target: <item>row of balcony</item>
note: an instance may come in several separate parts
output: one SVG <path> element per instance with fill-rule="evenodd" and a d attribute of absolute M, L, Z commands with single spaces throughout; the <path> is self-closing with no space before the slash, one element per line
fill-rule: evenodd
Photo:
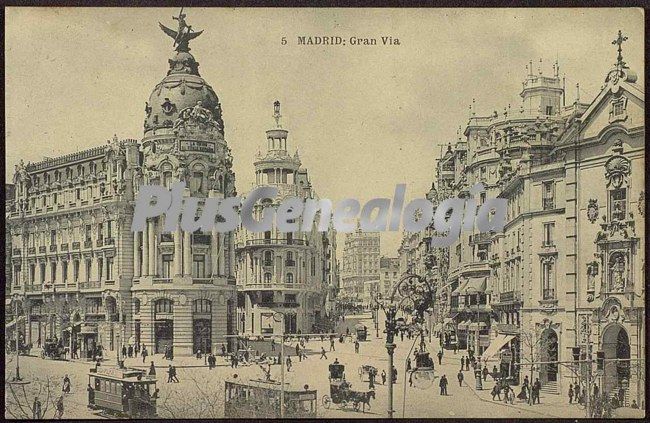
<path fill-rule="evenodd" d="M 53 293 L 59 290 L 63 290 L 67 291 L 73 289 L 85 290 L 88 289 L 99 289 L 105 286 L 115 285 L 115 280 L 105 280 L 101 281 L 90 281 L 63 283 L 57 283 L 53 285 L 49 283 L 39 284 L 29 284 L 24 286 L 24 291 L 30 293 L 39 292 L 48 292 Z M 17 291 L 22 290 L 22 286 L 18 285 L 14 285 L 12 290 Z"/>
<path fill-rule="evenodd" d="M 211 245 L 211 235 L 207 234 L 192 234 L 192 244 L 199 245 Z M 160 243 L 174 243 L 174 233 L 161 233 L 160 236 Z"/>
<path fill-rule="evenodd" d="M 49 252 L 56 252 L 60 249 L 63 252 L 81 250 L 81 242 L 76 241 L 71 243 L 71 249 L 69 243 L 63 243 L 59 246 L 55 244 L 49 245 Z M 115 245 L 115 239 L 111 237 L 97 239 L 96 244 L 97 247 L 110 246 Z M 93 245 L 92 240 L 88 239 L 83 242 L 84 249 L 92 248 Z M 44 254 L 48 252 L 48 246 L 38 246 L 38 254 Z M 37 247 L 27 247 L 27 255 L 33 255 L 37 253 Z M 12 250 L 12 256 L 21 256 L 23 251 L 17 247 Z"/>
<path fill-rule="evenodd" d="M 268 238 L 262 239 L 254 239 L 242 241 L 238 242 L 238 247 L 241 248 L 245 246 L 253 246 L 276 245 L 288 245 L 307 246 L 309 245 L 307 241 L 300 239 L 292 239 L 276 238 L 272 239 Z"/>

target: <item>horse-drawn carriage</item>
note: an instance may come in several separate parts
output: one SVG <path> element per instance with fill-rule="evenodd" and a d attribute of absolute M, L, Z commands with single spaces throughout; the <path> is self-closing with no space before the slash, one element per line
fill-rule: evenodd
<path fill-rule="evenodd" d="M 359 375 L 362 382 L 369 382 L 371 376 L 376 378 L 378 374 L 378 370 L 376 367 L 369 365 L 362 365 L 359 369 Z"/>
<path fill-rule="evenodd" d="M 366 341 L 367 337 L 368 331 L 366 326 L 360 323 L 355 326 L 356 337 L 358 341 Z"/>
<path fill-rule="evenodd" d="M 342 408 L 346 408 L 350 405 L 356 412 L 361 408 L 364 413 L 367 405 L 370 410 L 370 399 L 375 398 L 375 394 L 374 390 L 364 392 L 354 391 L 351 389 L 352 385 L 345 380 L 344 370 L 345 366 L 336 362 L 329 366 L 330 374 L 330 395 L 324 395 L 322 399 L 322 403 L 325 408 L 329 409 L 331 404 L 335 404 Z"/>
<path fill-rule="evenodd" d="M 48 339 L 44 342 L 41 354 L 41 358 L 49 358 L 53 359 L 58 360 L 64 359 L 68 351 L 68 349 L 55 339 Z"/>

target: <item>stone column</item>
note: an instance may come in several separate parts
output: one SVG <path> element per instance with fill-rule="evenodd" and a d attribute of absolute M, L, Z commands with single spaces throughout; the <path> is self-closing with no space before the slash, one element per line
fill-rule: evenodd
<path fill-rule="evenodd" d="M 191 275 L 192 269 L 191 264 L 192 266 L 192 260 L 191 237 L 191 233 L 186 231 L 183 234 L 183 275 Z"/>
<path fill-rule="evenodd" d="M 147 222 L 148 242 L 149 246 L 148 251 L 148 276 L 155 276 L 155 252 L 156 254 L 155 239 L 154 226 L 153 221 Z"/>
<path fill-rule="evenodd" d="M 225 235 L 222 233 L 218 233 L 218 244 L 217 257 L 218 275 L 225 275 L 225 254 L 224 243 Z"/>
<path fill-rule="evenodd" d="M 134 262 L 134 277 L 137 278 L 141 276 L 141 266 L 139 250 L 140 250 L 139 236 L 140 232 L 133 232 L 134 241 L 133 246 L 134 258 L 133 256 Z"/>
<path fill-rule="evenodd" d="M 149 236 L 149 226 L 148 222 L 145 222 L 145 227 L 142 233 L 142 265 L 141 276 L 149 276 L 149 243 L 150 243 Z"/>
<path fill-rule="evenodd" d="M 176 231 L 174 233 L 174 275 L 177 276 L 182 275 L 182 239 L 181 241 L 182 233 L 180 227 L 177 223 Z"/>
<path fill-rule="evenodd" d="M 214 277 L 219 274 L 219 262 L 218 257 L 219 253 L 219 249 L 220 233 L 219 234 L 213 224 L 211 242 L 211 273 Z"/>
<path fill-rule="evenodd" d="M 159 225 L 158 219 L 154 219 L 152 223 L 152 238 L 153 252 L 152 256 L 153 256 L 151 261 L 150 266 L 152 266 L 152 276 L 158 276 L 159 269 L 158 268 L 159 253 L 158 236 L 157 230 Z"/>
<path fill-rule="evenodd" d="M 146 304 L 141 304 L 140 315 L 140 343 L 144 343 L 146 346 L 150 357 L 155 352 L 154 343 L 154 330 L 155 330 L 153 318 L 154 311 L 153 308 L 153 303 L 150 299 Z"/>

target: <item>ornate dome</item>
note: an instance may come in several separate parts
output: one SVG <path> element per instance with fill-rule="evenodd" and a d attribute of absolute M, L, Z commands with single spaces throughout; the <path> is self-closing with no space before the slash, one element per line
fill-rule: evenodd
<path fill-rule="evenodd" d="M 194 108 L 198 105 L 209 111 L 219 133 L 223 136 L 223 125 L 221 107 L 218 97 L 214 91 L 199 74 L 198 70 L 199 64 L 188 51 L 178 51 L 169 62 L 170 68 L 166 76 L 153 90 L 145 107 L 146 115 L 144 125 L 145 135 L 156 129 L 163 128 L 173 128 L 177 121 L 182 110 Z"/>

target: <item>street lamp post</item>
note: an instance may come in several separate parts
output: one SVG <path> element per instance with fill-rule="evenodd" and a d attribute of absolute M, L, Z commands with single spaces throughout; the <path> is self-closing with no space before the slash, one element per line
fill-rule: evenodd
<path fill-rule="evenodd" d="M 415 314 L 414 319 L 416 323 L 423 324 L 424 320 L 424 312 L 433 305 L 435 294 L 435 290 L 425 278 L 416 274 L 407 273 L 400 280 L 393 289 L 387 307 L 377 301 L 377 305 L 383 309 L 386 317 L 385 325 L 386 341 L 386 347 L 388 354 L 388 365 L 389 369 L 388 374 L 388 416 L 392 419 L 394 414 L 393 405 L 393 357 L 396 346 L 394 342 L 394 337 L 397 333 L 397 326 L 396 317 L 398 305 L 402 306 L 408 304 Z"/>
<path fill-rule="evenodd" d="M 274 321 L 278 322 L 282 322 L 281 344 L 280 349 L 280 355 L 281 377 L 280 402 L 280 418 L 284 418 L 284 399 L 285 379 L 284 368 L 285 364 L 284 359 L 284 348 L 285 332 L 284 328 L 285 322 L 285 316 L 288 314 L 293 316 L 293 312 L 286 313 L 277 311 L 273 315 Z"/>
<path fill-rule="evenodd" d="M 18 321 L 18 297 L 14 295 L 13 301 L 14 299 L 14 308 L 15 312 L 14 319 L 15 324 L 14 325 L 15 337 L 16 359 L 16 374 L 13 381 L 21 381 L 20 373 L 19 368 L 19 344 Z"/>

